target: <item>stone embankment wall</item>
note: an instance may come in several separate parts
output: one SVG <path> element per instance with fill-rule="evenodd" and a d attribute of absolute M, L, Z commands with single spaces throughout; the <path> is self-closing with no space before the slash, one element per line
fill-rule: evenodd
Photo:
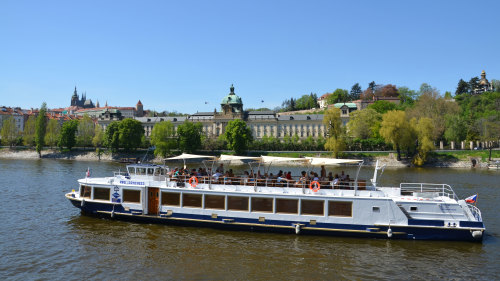
<path fill-rule="evenodd" d="M 47 159 L 64 159 L 82 161 L 99 161 L 99 157 L 95 151 L 86 150 L 77 150 L 63 153 L 57 150 L 44 150 L 42 153 L 42 158 Z M 469 159 L 461 161 L 432 161 L 424 166 L 427 167 L 439 167 L 462 168 L 472 168 L 475 160 L 475 167 L 480 168 L 486 167 L 488 163 L 482 161 L 480 157 L 469 157 Z M 392 152 L 388 156 L 372 157 L 363 159 L 366 166 L 375 166 L 377 160 L 379 160 L 379 165 L 385 165 L 388 167 L 412 167 L 411 161 L 407 160 L 397 161 L 396 157 Z M 5 149 L 0 149 L 0 159 L 39 159 L 38 154 L 33 150 L 20 150 L 4 148 Z M 100 161 L 118 161 L 122 158 L 129 158 L 136 157 L 141 159 L 145 156 L 145 151 L 141 151 L 133 154 L 127 153 L 116 153 L 112 155 L 109 153 L 101 153 Z M 161 158 L 154 158 L 153 162 L 158 163 L 162 162 Z M 150 151 L 148 156 L 152 156 Z"/>

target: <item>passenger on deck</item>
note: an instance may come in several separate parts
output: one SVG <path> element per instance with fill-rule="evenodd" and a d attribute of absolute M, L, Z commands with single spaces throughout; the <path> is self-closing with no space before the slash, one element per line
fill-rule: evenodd
<path fill-rule="evenodd" d="M 336 188 L 338 188 L 339 182 L 339 178 L 338 174 L 335 174 L 334 178 L 332 182 L 333 189 L 334 188 L 338 187 Z"/>
<path fill-rule="evenodd" d="M 220 165 L 216 170 L 216 172 L 218 172 L 222 174 L 224 173 L 224 170 L 222 162 Z"/>
<path fill-rule="evenodd" d="M 331 172 L 329 172 L 328 177 L 328 181 L 332 182 L 334 178 L 333 175 L 333 173 Z"/>
<path fill-rule="evenodd" d="M 343 181 L 347 178 L 346 177 L 344 173 L 344 171 L 342 171 L 340 176 L 340 180 Z"/>
<path fill-rule="evenodd" d="M 304 171 L 301 172 L 301 177 L 299 179 L 295 184 L 297 187 L 301 187 L 306 184 L 307 178 L 307 173 Z"/>
<path fill-rule="evenodd" d="M 321 171 L 320 173 L 321 179 L 325 179 L 326 177 L 326 170 L 324 165 L 321 166 Z"/>

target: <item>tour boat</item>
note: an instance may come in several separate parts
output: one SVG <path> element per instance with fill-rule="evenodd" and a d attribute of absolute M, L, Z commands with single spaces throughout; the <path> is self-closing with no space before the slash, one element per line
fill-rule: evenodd
<path fill-rule="evenodd" d="M 154 223 L 199 226 L 228 229 L 288 233 L 298 235 L 317 235 L 367 237 L 393 239 L 440 240 L 482 241 L 485 229 L 479 208 L 459 198 L 448 184 L 405 183 L 392 187 L 378 186 L 377 173 L 383 169 L 377 163 L 371 181 L 357 179 L 363 160 L 321 158 L 255 157 L 223 156 L 218 157 L 183 154 L 166 161 L 185 161 L 200 160 L 210 174 L 204 176 L 194 173 L 184 176 L 165 165 L 143 164 L 139 163 L 127 165 L 126 171 L 117 172 L 111 177 L 93 178 L 88 171 L 86 178 L 78 179 L 79 189 L 65 195 L 75 207 L 80 208 L 82 213 L 120 220 Z M 251 171 L 267 169 L 272 165 L 282 166 L 294 163 L 308 170 L 312 167 L 339 165 L 356 166 L 356 177 L 352 180 L 342 179 L 333 181 L 327 178 L 301 178 L 241 176 L 240 177 L 214 173 L 219 163 L 234 163 L 235 161 L 249 166 Z"/>

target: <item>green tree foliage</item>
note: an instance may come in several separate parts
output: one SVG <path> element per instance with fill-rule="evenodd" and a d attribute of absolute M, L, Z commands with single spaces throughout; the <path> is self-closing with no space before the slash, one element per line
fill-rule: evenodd
<path fill-rule="evenodd" d="M 35 144 L 34 139 L 35 141 L 35 127 L 36 119 L 34 115 L 30 115 L 26 122 L 25 121 L 25 125 L 23 133 L 23 142 L 25 146 L 27 146 L 31 147 Z"/>
<path fill-rule="evenodd" d="M 155 155 L 159 156 L 166 157 L 170 150 L 175 148 L 177 143 L 175 135 L 175 129 L 173 124 L 169 121 L 161 121 L 163 122 L 156 123 L 153 128 L 151 135 L 151 144 L 155 146 Z"/>
<path fill-rule="evenodd" d="M 60 137 L 59 140 L 58 145 L 61 149 L 65 147 L 70 150 L 75 146 L 76 142 L 76 132 L 78 128 L 78 121 L 76 120 L 71 120 L 64 123 L 61 129 Z"/>
<path fill-rule="evenodd" d="M 375 92 L 377 96 L 386 97 L 397 97 L 400 95 L 396 86 L 391 84 L 386 84 L 388 85 L 385 85 Z"/>
<path fill-rule="evenodd" d="M 117 152 L 120 146 L 120 142 L 119 135 L 120 137 L 119 128 L 120 122 L 118 121 L 112 121 L 106 128 L 104 135 L 104 145 L 109 148 L 112 152 Z"/>
<path fill-rule="evenodd" d="M 18 131 L 16 127 L 15 121 L 13 116 L 10 116 L 9 118 L 3 121 L 3 124 L 0 133 L 1 138 L 2 142 L 5 145 L 9 145 L 11 148 L 16 143 L 18 135 Z"/>
<path fill-rule="evenodd" d="M 79 120 L 76 138 L 78 146 L 87 147 L 92 145 L 92 139 L 93 141 L 95 127 L 94 122 L 86 113 L 80 121 Z"/>
<path fill-rule="evenodd" d="M 432 137 L 433 137 L 434 127 L 433 122 L 430 118 L 424 117 L 417 121 L 413 118 L 412 123 L 417 123 L 414 126 L 416 133 L 418 137 L 418 152 L 416 156 L 413 161 L 414 165 L 421 166 L 427 161 L 428 153 L 435 149 Z"/>
<path fill-rule="evenodd" d="M 99 148 L 103 146 L 104 142 L 104 130 L 101 128 L 103 127 L 98 124 L 96 124 L 94 130 L 94 136 L 92 140 L 92 143 L 94 147 Z"/>
<path fill-rule="evenodd" d="M 293 97 L 288 100 L 286 100 L 282 103 L 282 107 L 281 111 L 284 112 L 291 111 L 295 111 L 296 109 L 296 102 L 294 98 Z"/>
<path fill-rule="evenodd" d="M 479 83 L 480 79 L 477 77 L 472 77 L 469 82 L 468 85 L 469 83 L 469 92 L 471 95 L 474 91 L 474 90 L 479 88 Z"/>
<path fill-rule="evenodd" d="M 228 148 L 234 151 L 236 155 L 241 155 L 246 152 L 253 139 L 251 130 L 246 124 L 245 122 L 239 119 L 236 119 L 229 122 L 225 129 L 223 137 L 227 142 Z"/>
<path fill-rule="evenodd" d="M 200 122 L 194 123 L 189 121 L 185 121 L 185 122 L 177 127 L 178 142 L 179 148 L 182 152 L 192 153 L 201 148 L 202 130 L 202 125 Z"/>
<path fill-rule="evenodd" d="M 491 82 L 493 89 L 496 92 L 500 92 L 500 80 L 492 79 Z"/>
<path fill-rule="evenodd" d="M 410 124 L 407 119 L 406 113 L 404 111 L 394 110 L 386 113 L 382 115 L 382 121 L 380 130 L 380 134 L 384 139 L 387 143 L 392 143 L 394 148 L 397 152 L 397 157 L 398 161 L 401 160 L 401 149 L 409 148 L 414 141 L 414 133 L 412 132 Z"/>
<path fill-rule="evenodd" d="M 371 104 L 366 108 L 368 108 L 372 109 L 381 114 L 383 114 L 389 111 L 394 110 L 397 108 L 397 105 L 394 103 L 384 100 L 378 100 Z"/>
<path fill-rule="evenodd" d="M 120 121 L 118 131 L 119 129 L 119 141 L 120 147 L 124 148 L 126 152 L 127 151 L 134 150 L 140 147 L 142 140 L 144 136 L 144 130 L 141 123 L 137 120 L 129 118 L 127 118 Z"/>
<path fill-rule="evenodd" d="M 449 114 L 445 116 L 446 128 L 444 134 L 444 138 L 448 141 L 453 141 L 457 143 L 466 139 L 467 135 L 467 123 L 465 119 L 461 116 L 458 114 Z"/>
<path fill-rule="evenodd" d="M 469 93 L 470 85 L 462 79 L 460 79 L 460 81 L 458 83 L 457 88 L 455 92 L 455 96 L 456 95 L 466 94 Z"/>
<path fill-rule="evenodd" d="M 325 144 L 325 150 L 332 151 L 335 158 L 338 158 L 340 152 L 344 150 L 346 145 L 345 142 L 345 132 L 340 115 L 341 111 L 337 108 L 329 108 L 325 113 L 323 120 L 323 122 L 326 128 L 328 137 Z"/>
<path fill-rule="evenodd" d="M 327 98 L 327 104 L 333 104 L 343 102 L 347 102 L 349 98 L 349 93 L 347 90 L 338 88 Z"/>
<path fill-rule="evenodd" d="M 362 92 L 362 89 L 358 82 L 351 87 L 350 95 L 349 96 L 349 100 L 351 100 L 351 101 L 360 99 L 360 96 Z"/>
<path fill-rule="evenodd" d="M 36 119 L 35 128 L 35 138 L 36 150 L 39 155 L 39 158 L 41 158 L 41 149 L 42 151 L 44 144 L 45 146 L 45 137 L 47 121 L 46 114 L 46 104 L 47 103 L 43 102 L 38 115 Z"/>
<path fill-rule="evenodd" d="M 317 95 L 312 93 L 309 95 L 304 95 L 295 101 L 295 109 L 298 110 L 305 110 L 309 109 L 316 108 L 318 107 L 317 100 Z"/>
<path fill-rule="evenodd" d="M 413 106 L 415 102 L 418 97 L 419 93 L 404 86 L 403 86 L 398 89 L 400 100 L 400 106 L 403 108 L 409 107 Z"/>
<path fill-rule="evenodd" d="M 48 121 L 47 128 L 45 138 L 45 143 L 51 147 L 51 148 L 57 145 L 58 142 L 61 129 L 59 123 L 56 119 L 51 119 Z"/>
<path fill-rule="evenodd" d="M 375 130 L 379 130 L 377 124 L 381 122 L 381 114 L 372 108 L 368 107 L 368 108 L 361 110 L 352 112 L 350 115 L 350 119 L 347 125 L 348 131 L 350 135 L 356 138 L 362 139 L 366 139 L 371 138 L 375 136 Z"/>
<path fill-rule="evenodd" d="M 455 103 L 443 98 L 436 89 L 424 83 L 421 89 L 422 94 L 420 95 L 413 108 L 407 110 L 408 118 L 415 118 L 418 120 L 423 117 L 427 117 L 433 120 L 434 126 L 433 140 L 442 140 L 445 131 L 446 123 L 446 116 L 449 115 L 458 114 L 460 110 L 459 106 Z"/>

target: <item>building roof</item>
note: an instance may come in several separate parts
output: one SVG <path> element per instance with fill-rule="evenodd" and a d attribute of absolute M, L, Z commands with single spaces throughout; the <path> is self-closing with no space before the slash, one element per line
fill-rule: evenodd
<path fill-rule="evenodd" d="M 350 108 L 356 108 L 357 110 L 357 107 L 355 103 L 336 103 L 333 105 L 337 108 L 340 108 L 345 105 L 346 106 Z"/>
<path fill-rule="evenodd" d="M 140 121 L 141 123 L 145 123 L 150 122 L 155 123 L 163 121 L 179 122 L 183 122 L 188 118 L 184 116 L 177 116 L 179 117 L 174 116 L 174 117 L 169 116 L 167 117 L 136 117 L 133 119 Z"/>
<path fill-rule="evenodd" d="M 297 114 L 295 115 L 278 115 L 278 120 L 281 121 L 292 120 L 299 121 L 318 120 L 323 120 L 323 114 Z"/>

